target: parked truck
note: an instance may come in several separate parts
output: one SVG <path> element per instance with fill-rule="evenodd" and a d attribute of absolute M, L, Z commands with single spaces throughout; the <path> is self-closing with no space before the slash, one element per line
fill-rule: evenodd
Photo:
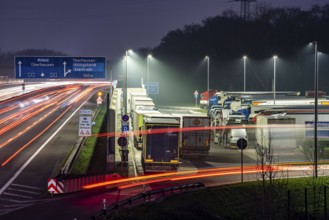
<path fill-rule="evenodd" d="M 134 147 L 138 149 L 142 149 L 143 139 L 141 134 L 140 133 L 142 129 L 144 126 L 144 115 L 148 115 L 149 116 L 153 114 L 155 115 L 159 115 L 160 113 L 159 111 L 152 109 L 144 108 L 146 109 L 142 109 L 134 110 L 131 112 L 132 120 L 132 127 L 134 143 Z"/>
<path fill-rule="evenodd" d="M 183 130 L 180 137 L 180 158 L 196 157 L 200 157 L 204 158 L 207 156 L 210 149 L 210 143 L 211 133 L 209 129 L 204 130 L 203 128 L 209 127 L 211 122 L 210 117 L 204 115 L 198 114 L 199 115 L 193 114 L 185 114 L 181 115 L 177 114 L 172 115 L 180 117 L 180 126 Z"/>
<path fill-rule="evenodd" d="M 147 132 L 143 134 L 142 141 L 142 165 L 145 173 L 160 172 L 177 171 L 179 164 L 179 134 L 178 130 L 180 126 L 180 122 L 178 118 L 167 116 L 162 116 L 161 115 L 144 116 L 144 124 L 142 130 L 147 131 Z"/>
<path fill-rule="evenodd" d="M 212 89 L 208 89 L 210 90 L 205 91 L 200 94 L 200 107 L 203 108 L 207 108 L 209 105 L 209 99 L 217 93 L 217 90 Z"/>

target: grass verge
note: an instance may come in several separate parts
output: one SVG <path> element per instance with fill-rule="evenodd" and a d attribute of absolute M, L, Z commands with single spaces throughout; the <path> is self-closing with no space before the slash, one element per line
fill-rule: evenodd
<path fill-rule="evenodd" d="M 89 173 L 89 169 L 92 163 L 91 162 L 94 157 L 95 149 L 101 148 L 101 147 L 105 148 L 106 147 L 98 142 L 102 139 L 92 136 L 90 137 L 86 137 L 82 146 L 79 154 L 74 164 L 73 165 L 71 173 L 76 174 L 92 174 L 90 173 Z M 106 105 L 102 105 L 99 110 L 94 121 L 95 123 L 96 124 L 92 126 L 92 134 L 98 134 L 102 132 L 104 121 L 106 114 Z"/>
<path fill-rule="evenodd" d="M 242 184 L 237 184 L 199 190 L 189 192 L 172 196 L 167 198 L 160 202 L 155 202 L 145 203 L 137 207 L 121 210 L 118 215 L 111 216 L 111 219 L 155 219 L 159 220 L 164 219 L 241 219 L 289 219 L 319 219 L 324 219 L 324 195 L 323 188 L 329 184 L 329 177 L 322 177 L 318 180 L 317 189 L 322 189 L 319 191 L 311 187 L 312 178 L 307 178 L 287 179 L 287 187 L 284 187 L 280 195 L 274 189 L 270 202 L 268 197 L 264 195 L 264 190 L 261 186 L 260 182 L 249 182 Z M 308 200 L 307 207 L 308 213 L 305 212 L 305 188 L 308 188 L 307 195 Z M 288 189 L 290 192 L 290 211 L 288 214 Z"/>

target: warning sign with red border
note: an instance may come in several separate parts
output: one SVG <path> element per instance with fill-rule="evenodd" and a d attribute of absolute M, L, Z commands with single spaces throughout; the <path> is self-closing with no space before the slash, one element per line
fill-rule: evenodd
<path fill-rule="evenodd" d="M 79 119 L 79 136 L 83 136 L 83 137 L 87 136 L 91 136 L 91 126 L 92 122 L 91 121 L 91 116 L 80 116 Z"/>

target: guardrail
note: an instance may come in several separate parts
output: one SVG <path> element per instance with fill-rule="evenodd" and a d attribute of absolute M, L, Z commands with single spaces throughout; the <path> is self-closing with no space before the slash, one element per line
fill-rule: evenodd
<path fill-rule="evenodd" d="M 182 185 L 175 186 L 162 189 L 153 190 L 141 193 L 121 201 L 114 203 L 111 205 L 100 211 L 91 217 L 92 220 L 101 219 L 105 217 L 109 217 L 109 215 L 115 211 L 117 211 L 121 208 L 135 204 L 139 204 L 142 199 L 144 203 L 146 200 L 151 201 L 151 199 L 155 196 L 159 195 L 164 196 L 168 192 L 170 192 L 170 195 L 177 193 L 182 193 L 180 192 L 191 190 L 200 189 L 205 187 L 203 183 L 197 182 L 199 183 L 197 183 Z"/>

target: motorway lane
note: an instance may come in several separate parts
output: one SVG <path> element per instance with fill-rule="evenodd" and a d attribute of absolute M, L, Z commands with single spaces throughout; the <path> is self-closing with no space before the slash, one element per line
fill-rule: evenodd
<path fill-rule="evenodd" d="M 28 153 L 20 153 L 24 150 L 27 151 L 33 148 L 33 146 L 28 146 L 33 143 L 35 138 L 39 138 L 43 131 L 48 127 L 53 124 L 54 120 L 62 114 L 69 109 L 69 107 L 61 108 L 54 103 L 58 100 L 50 100 L 43 102 L 41 106 L 37 105 L 37 109 L 28 109 L 29 111 L 23 113 L 23 116 L 19 118 L 19 120 L 10 123 L 0 129 L 0 133 L 6 133 L 1 140 L 0 146 L 1 148 L 0 163 L 1 165 L 0 170 L 1 172 L 1 167 L 3 168 L 9 163 L 8 159 L 12 156 L 16 156 L 32 155 Z M 22 112 L 26 110 L 23 109 L 18 109 Z"/>
<path fill-rule="evenodd" d="M 83 102 L 99 89 L 93 88 L 87 94 L 75 103 L 69 104 L 69 100 L 46 119 L 12 142 L 0 149 L 0 173 L 1 177 L 0 182 L 0 214 L 15 209 L 21 208 L 27 205 L 38 203 L 43 196 L 47 195 L 47 179 L 59 173 L 64 160 L 75 143 L 78 136 L 78 116 L 76 113 L 61 132 L 63 132 L 55 137 L 32 161 L 10 184 L 5 185 L 20 167 L 47 141 L 51 134 L 54 134 L 56 130 Z M 5 159 L 20 147 L 29 142 L 34 137 L 39 134 L 67 109 L 69 109 L 58 121 L 48 128 L 48 131 L 39 137 L 17 155 L 14 159 L 3 165 Z M 43 112 L 20 124 L 18 128 L 22 129 L 26 126 L 31 125 L 31 123 L 51 111 L 46 110 Z M 77 91 L 76 96 L 82 94 L 82 91 L 86 91 L 89 87 L 83 87 Z M 17 130 L 11 128 L 6 135 L 12 135 L 17 134 Z M 0 142 L 5 141 L 2 137 Z M 4 117 L 9 114 L 7 112 Z M 3 109 L 3 104 L 0 109 Z M 16 99 L 13 103 L 17 101 Z"/>

